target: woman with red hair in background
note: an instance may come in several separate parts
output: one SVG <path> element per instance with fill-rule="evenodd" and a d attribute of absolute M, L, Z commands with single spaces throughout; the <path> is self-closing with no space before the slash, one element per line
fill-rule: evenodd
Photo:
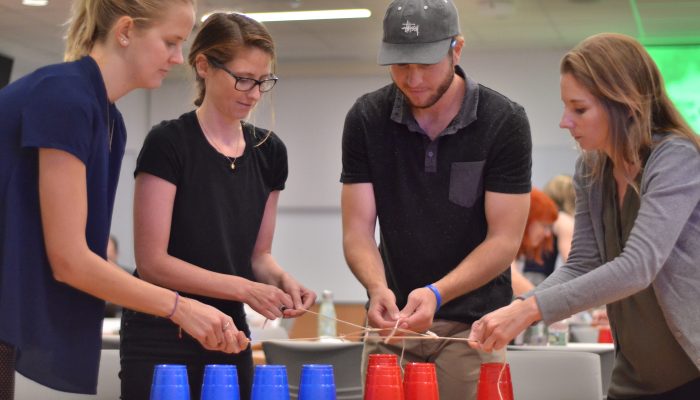
<path fill-rule="evenodd" d="M 554 201 L 543 192 L 535 188 L 532 188 L 530 199 L 530 209 L 521 245 L 516 259 L 511 265 L 511 277 L 514 296 L 518 296 L 532 290 L 535 286 L 521 273 L 526 260 L 533 260 L 539 263 L 542 263 L 542 256 L 545 251 L 552 251 L 553 247 L 552 230 L 552 226 L 557 219 L 558 215 L 558 209 Z"/>

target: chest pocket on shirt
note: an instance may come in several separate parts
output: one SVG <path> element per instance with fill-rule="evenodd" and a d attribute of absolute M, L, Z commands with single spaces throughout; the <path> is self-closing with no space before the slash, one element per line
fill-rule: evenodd
<path fill-rule="evenodd" d="M 451 164 L 449 191 L 449 201 L 463 207 L 472 207 L 477 199 L 483 194 L 483 185 L 482 172 L 484 167 L 485 161 L 476 161 L 474 162 L 455 162 Z"/>

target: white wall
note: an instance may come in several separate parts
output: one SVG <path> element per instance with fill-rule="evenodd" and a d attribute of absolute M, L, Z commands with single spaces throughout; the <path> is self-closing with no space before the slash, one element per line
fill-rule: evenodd
<path fill-rule="evenodd" d="M 289 150 L 290 171 L 287 188 L 282 195 L 273 252 L 282 265 L 312 290 L 331 289 L 338 301 L 365 301 L 364 291 L 346 267 L 342 252 L 339 202 L 341 159 L 341 136 L 345 114 L 357 97 L 390 82 L 385 69 L 365 66 L 325 66 L 297 65 L 278 70 L 282 78 L 272 93 L 275 118 L 271 125 L 269 104 L 263 105 L 255 117 L 255 123 L 265 127 L 272 126 L 285 142 Z M 533 134 L 533 183 L 540 187 L 552 176 L 559 173 L 572 173 L 576 152 L 572 141 L 567 133 L 558 128 L 560 112 L 558 62 L 564 51 L 532 51 L 472 54 L 466 51 L 462 64 L 469 75 L 481 83 L 503 93 L 524 106 L 529 116 Z M 119 101 L 119 107 L 126 119 L 129 137 L 112 229 L 120 240 L 120 260 L 122 264 L 133 265 L 131 202 L 133 194 L 133 169 L 138 151 L 150 126 L 164 119 L 171 119 L 191 109 L 194 90 L 191 82 L 182 78 L 166 81 L 162 88 L 151 92 L 137 91 Z"/>

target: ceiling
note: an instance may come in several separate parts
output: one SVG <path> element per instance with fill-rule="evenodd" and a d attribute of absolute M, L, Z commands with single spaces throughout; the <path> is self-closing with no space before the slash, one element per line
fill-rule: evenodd
<path fill-rule="evenodd" d="M 613 31 L 632 35 L 649 44 L 682 43 L 700 43 L 700 1 L 680 0 L 454 0 L 460 12 L 460 19 L 468 51 L 500 51 L 512 49 L 567 49 L 585 37 L 598 32 Z M 279 63 L 305 65 L 322 61 L 331 65 L 350 65 L 373 64 L 381 35 L 381 23 L 388 0 L 198 0 L 198 15 L 217 9 L 232 9 L 248 12 L 322 9 L 327 8 L 369 8 L 372 13 L 371 18 L 360 20 L 310 21 L 298 22 L 270 22 L 266 24 L 277 43 Z M 0 53 L 15 57 L 19 54 L 26 58 L 44 62 L 61 59 L 63 47 L 62 37 L 64 29 L 62 23 L 67 19 L 70 0 L 51 0 L 47 7 L 24 7 L 19 0 L 0 0 Z"/>

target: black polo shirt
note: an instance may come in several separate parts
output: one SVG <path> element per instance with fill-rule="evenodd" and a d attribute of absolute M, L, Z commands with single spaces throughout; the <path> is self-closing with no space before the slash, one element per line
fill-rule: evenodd
<path fill-rule="evenodd" d="M 452 270 L 485 239 L 487 231 L 484 207 L 484 191 L 519 194 L 529 192 L 531 185 L 531 140 L 529 124 L 523 108 L 499 93 L 472 81 L 458 65 L 455 72 L 466 81 L 467 88 L 460 112 L 440 135 L 432 142 L 418 124 L 402 94 L 393 83 L 359 98 L 347 114 L 343 134 L 341 183 L 372 183 L 374 192 L 381 236 L 379 247 L 389 287 L 396 294 L 398 308 L 404 308 L 409 292 L 440 279 Z M 504 265 L 505 272 L 483 286 L 444 305 L 436 314 L 438 318 L 470 323 L 491 311 L 508 304 L 512 295 L 509 269 Z"/>

